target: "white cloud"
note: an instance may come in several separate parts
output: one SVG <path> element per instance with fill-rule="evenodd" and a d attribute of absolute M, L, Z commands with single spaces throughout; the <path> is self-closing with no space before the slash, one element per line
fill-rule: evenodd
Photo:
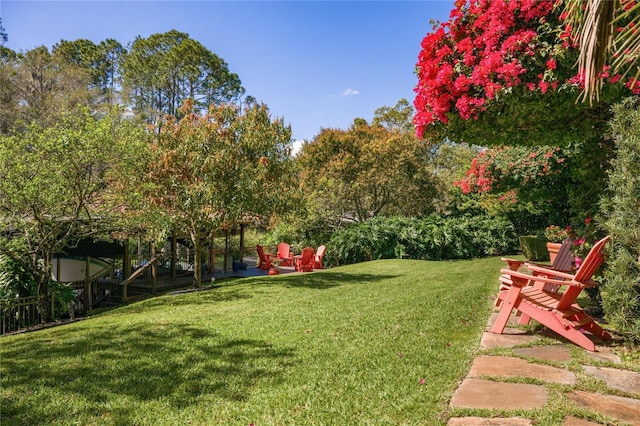
<path fill-rule="evenodd" d="M 340 96 L 343 97 L 345 97 L 359 95 L 360 93 L 359 91 L 349 88 L 347 88 L 342 92 Z"/>
<path fill-rule="evenodd" d="M 303 144 L 307 143 L 306 142 L 305 140 L 297 140 L 293 142 L 291 148 L 291 156 L 294 157 L 301 151 Z"/>

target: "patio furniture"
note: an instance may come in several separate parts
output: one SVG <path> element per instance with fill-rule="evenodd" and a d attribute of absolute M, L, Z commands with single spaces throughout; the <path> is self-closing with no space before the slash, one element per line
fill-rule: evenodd
<path fill-rule="evenodd" d="M 258 268 L 262 270 L 268 270 L 270 269 L 272 264 L 271 259 L 271 254 L 267 253 L 265 253 L 263 247 L 259 245 L 256 245 L 256 250 L 259 257 L 259 261 Z"/>
<path fill-rule="evenodd" d="M 323 265 L 322 261 L 325 253 L 326 248 L 325 245 L 320 245 L 322 246 L 319 246 L 316 253 L 315 254 L 314 265 L 314 269 L 323 269 Z"/>
<path fill-rule="evenodd" d="M 280 262 L 280 266 L 292 266 L 293 262 L 293 254 L 290 249 L 290 245 L 286 243 L 282 242 L 278 244 L 278 247 L 276 257 Z"/>
<path fill-rule="evenodd" d="M 302 250 L 302 254 L 294 257 L 295 267 L 296 271 L 303 272 L 309 272 L 313 271 L 314 262 L 315 258 L 315 251 L 312 247 L 307 247 Z"/>
<path fill-rule="evenodd" d="M 570 272 L 573 265 L 573 258 L 571 252 L 571 247 L 573 243 L 572 238 L 566 238 L 563 242 L 553 262 L 550 266 L 531 262 L 526 262 L 531 265 L 535 265 L 562 272 Z M 511 270 L 518 270 L 525 262 L 526 261 L 516 260 L 509 258 L 502 258 L 503 261 L 507 262 Z M 543 284 L 546 288 L 546 290 L 558 292 L 559 286 L 550 284 Z M 509 285 L 501 281 L 500 290 L 507 290 Z M 501 301 L 498 297 L 495 306 L 499 307 Z"/>
<path fill-rule="evenodd" d="M 593 318 L 586 314 L 576 301 L 583 289 L 598 286 L 592 278 L 604 261 L 604 249 L 611 237 L 606 237 L 596 242 L 579 269 L 573 274 L 530 263 L 524 263 L 530 274 L 510 269 L 501 269 L 500 281 L 508 286 L 504 289 L 500 289 L 498 296 L 502 303 L 498 316 L 491 331 L 498 334 L 502 333 L 513 310 L 521 313 L 520 324 L 527 324 L 533 319 L 576 344 L 590 351 L 595 351 L 595 344 L 582 331 L 587 331 L 604 340 L 608 340 L 612 337 L 599 326 Z M 563 291 L 547 290 L 546 284 L 567 288 Z"/>

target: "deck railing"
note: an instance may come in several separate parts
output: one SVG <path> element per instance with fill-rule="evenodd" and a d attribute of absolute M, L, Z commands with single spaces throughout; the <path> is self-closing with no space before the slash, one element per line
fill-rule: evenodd
<path fill-rule="evenodd" d="M 42 317 L 38 309 L 38 298 L 33 296 L 0 300 L 0 334 L 8 333 L 31 327 L 42 323 Z M 58 318 L 62 312 L 55 312 L 55 299 L 53 295 L 51 297 L 51 311 L 54 318 Z"/>
<path fill-rule="evenodd" d="M 162 278 L 166 279 L 182 277 L 193 274 L 193 253 L 180 256 L 176 255 L 173 273 L 171 268 L 172 252 L 161 252 L 154 255 L 146 254 L 132 256 L 129 260 L 131 266 L 129 272 L 131 276 L 125 280 L 124 275 L 126 274 L 123 259 L 111 259 L 111 266 L 106 274 L 89 282 L 81 281 L 69 284 L 75 291 L 76 297 L 71 306 L 65 307 L 55 303 L 55 296 L 51 295 L 51 311 L 54 318 L 60 318 L 65 315 L 85 314 L 98 302 L 111 294 L 120 294 L 127 301 L 127 287 L 138 279 L 142 281 Z M 42 318 L 37 307 L 37 296 L 0 300 L 0 334 L 9 333 L 41 324 Z M 211 272 L 212 268 L 226 270 L 231 268 L 231 257 L 230 252 L 225 253 L 225 248 L 216 248 L 214 252 L 214 265 L 205 265 L 205 272 Z M 245 248 L 243 255 L 249 255 L 254 254 L 255 248 Z M 269 252 L 276 247 L 268 247 Z"/>

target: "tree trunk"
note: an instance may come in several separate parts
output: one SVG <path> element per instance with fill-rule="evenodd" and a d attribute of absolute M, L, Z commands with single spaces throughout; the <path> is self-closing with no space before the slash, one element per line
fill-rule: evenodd
<path fill-rule="evenodd" d="M 198 288 L 202 285 L 201 260 L 201 244 L 199 236 L 193 233 L 192 237 L 192 241 L 194 245 L 194 286 Z"/>
<path fill-rule="evenodd" d="M 50 299 L 51 297 L 49 287 L 49 282 L 51 274 L 51 257 L 46 255 L 42 259 L 43 264 L 37 269 L 31 269 L 35 271 L 39 269 L 39 273 L 36 275 L 38 294 L 38 310 L 41 316 L 41 323 L 43 324 L 52 321 L 51 303 Z"/>

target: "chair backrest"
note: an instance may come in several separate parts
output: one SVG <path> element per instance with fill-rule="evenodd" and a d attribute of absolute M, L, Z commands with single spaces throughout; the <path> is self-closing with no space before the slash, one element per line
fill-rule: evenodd
<path fill-rule="evenodd" d="M 607 236 L 596 242 L 583 261 L 574 278 L 575 281 L 584 282 L 590 280 L 600 267 L 604 261 L 604 249 L 611 237 Z"/>
<path fill-rule="evenodd" d="M 256 245 L 256 250 L 261 261 L 262 261 L 266 260 L 266 256 L 265 256 L 263 247 L 259 245 Z"/>
<path fill-rule="evenodd" d="M 290 257 L 290 245 L 286 243 L 282 242 L 278 244 L 278 246 L 277 257 L 285 259 Z"/>
<path fill-rule="evenodd" d="M 571 249 L 573 242 L 571 238 L 567 237 L 562 243 L 560 248 L 551 266 L 554 269 L 567 272 L 572 269 L 573 259 Z"/>
<path fill-rule="evenodd" d="M 303 265 L 307 265 L 314 262 L 315 256 L 315 251 L 312 247 L 307 247 L 302 250 L 301 256 L 301 264 Z"/>
<path fill-rule="evenodd" d="M 322 246 L 319 246 L 317 251 L 316 254 L 316 258 L 321 260 L 323 257 L 326 249 L 325 245 L 320 245 Z"/>

